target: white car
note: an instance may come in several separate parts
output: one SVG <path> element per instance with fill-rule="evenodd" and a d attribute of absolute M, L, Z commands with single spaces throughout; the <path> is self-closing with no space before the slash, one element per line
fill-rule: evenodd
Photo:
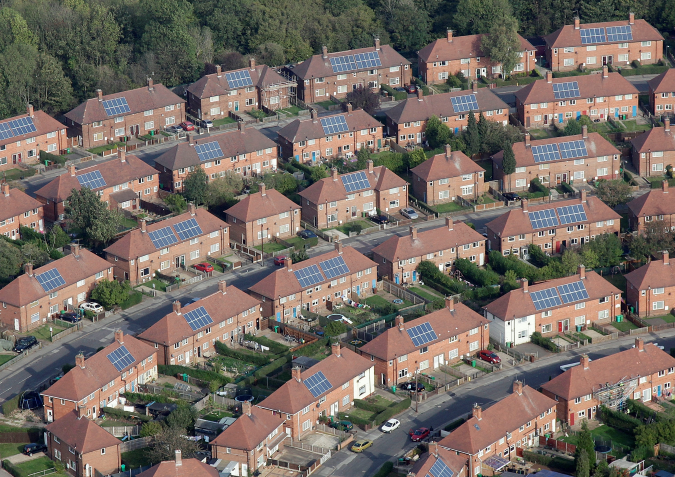
<path fill-rule="evenodd" d="M 82 304 L 81 304 L 79 308 L 86 311 L 90 311 L 96 314 L 98 314 L 104 312 L 104 308 L 99 304 L 95 302 L 87 302 Z"/>
<path fill-rule="evenodd" d="M 393 431 L 399 427 L 401 422 L 397 420 L 392 418 L 384 423 L 381 428 L 382 432 L 389 433 Z"/>
<path fill-rule="evenodd" d="M 413 220 L 419 218 L 419 216 L 415 210 L 411 208 L 402 208 L 400 211 L 401 214 L 407 218 Z"/>

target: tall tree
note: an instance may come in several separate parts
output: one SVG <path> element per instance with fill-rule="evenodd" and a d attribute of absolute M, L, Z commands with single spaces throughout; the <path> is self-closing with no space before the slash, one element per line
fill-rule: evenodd
<path fill-rule="evenodd" d="M 493 25 L 488 34 L 482 37 L 481 42 L 481 48 L 484 54 L 491 59 L 492 62 L 499 62 L 502 66 L 502 73 L 505 78 L 509 77 L 511 73 L 520 60 L 519 54 L 522 50 L 518 33 L 518 24 L 516 19 L 511 16 L 505 16 L 501 21 Z"/>
<path fill-rule="evenodd" d="M 515 172 L 516 164 L 515 155 L 513 151 L 512 145 L 510 142 L 506 142 L 504 146 L 503 153 L 502 166 L 503 172 L 509 179 L 509 185 L 508 189 L 511 190 L 511 175 Z"/>
<path fill-rule="evenodd" d="M 490 126 L 487 120 L 482 112 L 481 112 L 479 116 L 478 123 L 478 132 L 481 139 L 481 143 L 480 150 L 481 153 L 490 153 L 488 141 L 487 143 L 486 139 L 488 138 L 490 130 Z"/>
<path fill-rule="evenodd" d="M 582 449 L 576 459 L 576 468 L 575 477 L 590 477 L 590 465 L 588 455 L 586 449 Z"/>
<path fill-rule="evenodd" d="M 588 473 L 595 465 L 596 460 L 595 457 L 595 445 L 590 431 L 588 427 L 588 423 L 586 419 L 583 419 L 581 426 L 581 430 L 578 435 L 577 445 L 575 455 L 575 459 L 580 459 L 582 452 L 585 452 L 589 463 L 589 468 Z"/>
<path fill-rule="evenodd" d="M 353 108 L 360 108 L 370 115 L 374 115 L 375 111 L 380 107 L 380 95 L 375 93 L 371 88 L 366 88 L 359 86 L 358 88 L 354 89 L 347 94 L 345 101 L 352 104 Z"/>
<path fill-rule="evenodd" d="M 470 157 L 474 155 L 479 153 L 481 148 L 481 139 L 476 120 L 474 113 L 470 110 L 468 117 L 467 127 L 464 133 L 465 135 L 465 140 L 467 147 L 467 155 Z"/>
<path fill-rule="evenodd" d="M 508 0 L 458 0 L 456 11 L 454 19 L 456 29 L 460 35 L 477 34 L 489 32 L 496 25 L 502 22 L 505 18 L 512 17 L 512 8 Z"/>
<path fill-rule="evenodd" d="M 167 426 L 155 435 L 150 446 L 146 451 L 146 456 L 149 461 L 155 463 L 173 460 L 175 457 L 175 451 L 180 450 L 183 459 L 192 458 L 199 449 L 197 442 L 184 437 L 188 432 L 184 429 L 178 429 Z"/>
<path fill-rule="evenodd" d="M 599 198 L 608 205 L 613 208 L 618 205 L 627 203 L 631 199 L 632 191 L 629 184 L 622 180 L 614 180 L 612 181 L 602 181 L 597 186 L 597 193 Z"/>
<path fill-rule="evenodd" d="M 188 202 L 194 202 L 197 206 L 206 203 L 208 192 L 208 176 L 202 168 L 198 166 L 191 172 L 187 176 L 184 181 L 184 188 L 183 195 Z"/>
<path fill-rule="evenodd" d="M 19 274 L 21 265 L 24 259 L 19 248 L 11 244 L 4 240 L 0 239 L 0 281 L 8 281 L 9 277 L 14 276 Z"/>
<path fill-rule="evenodd" d="M 101 201 L 97 193 L 86 187 L 79 190 L 73 189 L 65 207 L 65 217 L 69 221 L 76 227 L 83 231 L 89 243 L 94 244 L 108 243 L 119 230 L 121 223 L 121 216 L 119 212 L 109 210 L 107 203 Z"/>
<path fill-rule="evenodd" d="M 450 129 L 438 117 L 434 115 L 427 120 L 425 131 L 425 135 L 430 148 L 435 149 L 441 147 L 448 143 L 450 139 L 451 133 Z"/>

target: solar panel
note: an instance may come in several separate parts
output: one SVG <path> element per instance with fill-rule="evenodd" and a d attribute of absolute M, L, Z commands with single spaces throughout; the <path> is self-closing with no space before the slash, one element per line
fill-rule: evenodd
<path fill-rule="evenodd" d="M 587 221 L 587 217 L 584 208 L 582 204 L 577 204 L 569 206 L 559 207 L 558 206 L 557 210 L 561 225 L 565 225 L 570 223 L 581 222 Z"/>
<path fill-rule="evenodd" d="M 63 278 L 58 270 L 55 268 L 45 272 L 35 275 L 35 277 L 45 292 L 48 292 L 66 284 L 65 280 Z"/>
<path fill-rule="evenodd" d="M 454 112 L 459 113 L 465 112 L 473 110 L 478 110 L 478 106 L 475 94 L 466 95 L 453 97 L 452 96 L 451 100 Z"/>
<path fill-rule="evenodd" d="M 623 26 L 607 27 L 606 29 L 607 35 L 607 40 L 610 42 L 629 41 L 633 41 L 632 30 L 631 25 L 627 25 Z"/>
<path fill-rule="evenodd" d="M 552 161 L 560 159 L 560 154 L 558 148 L 555 144 L 548 144 L 544 145 L 532 146 L 532 152 L 534 159 L 536 163 Z"/>
<path fill-rule="evenodd" d="M 217 141 L 211 141 L 213 142 L 204 143 L 195 145 L 195 150 L 197 153 L 200 161 L 208 161 L 219 158 L 224 157 L 221 147 Z"/>
<path fill-rule="evenodd" d="M 294 275 L 298 280 L 302 288 L 310 287 L 325 280 L 318 269 L 317 265 L 313 265 L 294 271 Z"/>
<path fill-rule="evenodd" d="M 438 338 L 436 334 L 431 326 L 429 322 L 426 322 L 406 330 L 412 341 L 414 346 L 418 347 L 435 340 Z"/>
<path fill-rule="evenodd" d="M 233 89 L 237 89 L 243 87 L 252 86 L 252 80 L 250 74 L 248 70 L 239 70 L 241 71 L 236 71 L 225 73 L 226 79 L 230 88 Z"/>
<path fill-rule="evenodd" d="M 552 85 L 555 99 L 560 100 L 570 98 L 575 98 L 580 96 L 579 88 L 577 80 L 571 82 L 555 83 Z"/>
<path fill-rule="evenodd" d="M 576 158 L 580 157 L 584 157 L 588 155 L 586 146 L 584 140 L 578 140 L 574 141 L 559 143 L 558 145 L 562 159 Z"/>
<path fill-rule="evenodd" d="M 562 300 L 565 304 L 590 298 L 583 282 L 582 281 L 578 281 L 572 283 L 558 286 L 557 288 Z"/>
<path fill-rule="evenodd" d="M 529 212 L 528 215 L 533 229 L 548 228 L 558 226 L 558 221 L 553 208 Z"/>
<path fill-rule="evenodd" d="M 173 225 L 173 227 L 177 234 L 180 240 L 186 240 L 202 234 L 203 232 L 201 228 L 194 217 L 187 220 Z"/>
<path fill-rule="evenodd" d="M 351 193 L 358 190 L 361 190 L 370 188 L 370 184 L 367 177 L 366 173 L 363 171 L 359 171 L 352 174 L 342 175 L 341 177 L 343 185 L 347 193 Z"/>
<path fill-rule="evenodd" d="M 122 372 L 126 368 L 133 364 L 135 360 L 131 354 L 126 348 L 124 344 L 118 348 L 107 355 L 107 357 L 111 363 L 115 367 L 118 372 Z"/>
<path fill-rule="evenodd" d="M 0 123 L 0 140 L 2 140 L 10 138 L 14 136 L 13 132 L 12 131 L 9 126 L 9 125 L 8 121 L 4 123 Z"/>
<path fill-rule="evenodd" d="M 327 279 L 331 279 L 344 274 L 349 273 L 349 269 L 344 261 L 343 257 L 339 256 L 319 263 L 319 265 L 323 271 Z"/>
<path fill-rule="evenodd" d="M 586 44 L 606 42 L 606 37 L 604 28 L 590 28 L 586 29 L 580 29 L 580 32 L 582 44 Z"/>
<path fill-rule="evenodd" d="M 432 467 L 426 477 L 453 477 L 454 473 L 440 458 L 441 457 L 436 457 L 436 461 Z"/>
<path fill-rule="evenodd" d="M 16 137 L 17 136 L 24 135 L 29 133 L 36 132 L 36 128 L 31 117 L 27 117 L 9 121 L 9 126 Z"/>
<path fill-rule="evenodd" d="M 107 185 L 101 174 L 99 170 L 89 172 L 76 176 L 76 177 L 81 187 L 86 187 L 93 190 Z"/>
<path fill-rule="evenodd" d="M 305 385 L 315 399 L 332 388 L 331 384 L 325 376 L 322 371 L 320 371 L 307 378 L 303 381 Z"/>
<path fill-rule="evenodd" d="M 321 124 L 325 135 L 331 135 L 348 131 L 348 128 L 345 117 L 342 115 L 338 115 L 319 119 Z"/>
<path fill-rule="evenodd" d="M 148 235 L 156 248 L 161 249 L 178 242 L 178 240 L 170 226 L 161 228 L 155 231 L 149 232 Z"/>
<path fill-rule="evenodd" d="M 544 309 L 562 305 L 560 298 L 558 295 L 555 287 L 538 291 L 530 293 L 534 306 L 537 311 Z"/>
<path fill-rule="evenodd" d="M 193 310 L 185 313 L 183 315 L 186 321 L 193 331 L 195 331 L 213 323 L 213 320 L 203 306 L 201 306 Z"/>
<path fill-rule="evenodd" d="M 355 59 L 353 55 L 344 55 L 346 56 L 334 57 L 330 58 L 330 62 L 334 73 L 339 73 L 353 70 L 357 69 Z"/>
<path fill-rule="evenodd" d="M 125 97 L 115 98 L 116 99 L 106 100 L 102 101 L 105 111 L 108 116 L 112 116 L 120 114 L 129 113 L 130 111 L 127 101 Z"/>
<path fill-rule="evenodd" d="M 374 51 L 374 52 L 359 53 L 354 55 L 354 61 L 355 59 L 357 69 L 366 69 L 380 67 L 382 66 L 379 56 L 378 52 Z"/>

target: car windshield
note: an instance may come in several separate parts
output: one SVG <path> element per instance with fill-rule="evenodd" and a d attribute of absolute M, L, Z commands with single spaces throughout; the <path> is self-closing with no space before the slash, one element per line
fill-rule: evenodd
<path fill-rule="evenodd" d="M 419 435 L 423 434 L 424 431 L 420 429 L 419 429 L 415 431 L 415 435 Z"/>

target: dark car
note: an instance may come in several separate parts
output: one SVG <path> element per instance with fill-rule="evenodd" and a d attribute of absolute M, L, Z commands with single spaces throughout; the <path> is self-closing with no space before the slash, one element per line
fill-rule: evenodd
<path fill-rule="evenodd" d="M 317 237 L 317 235 L 313 232 L 309 230 L 303 230 L 299 232 L 298 231 L 298 236 L 304 239 L 309 239 Z"/>
<path fill-rule="evenodd" d="M 502 194 L 504 199 L 510 201 L 517 201 L 521 200 L 520 196 L 516 193 L 512 192 L 507 192 Z"/>
<path fill-rule="evenodd" d="M 430 432 L 431 431 L 427 428 L 420 428 L 412 432 L 413 431 L 410 432 L 411 440 L 414 442 L 418 442 L 424 439 L 429 436 Z"/>
<path fill-rule="evenodd" d="M 57 319 L 68 322 L 73 323 L 77 323 L 82 320 L 81 319 L 76 312 L 67 312 L 57 315 Z"/>
<path fill-rule="evenodd" d="M 28 336 L 17 339 L 15 345 L 13 349 L 14 352 L 20 353 L 30 349 L 38 344 L 38 340 L 33 336 Z"/>
<path fill-rule="evenodd" d="M 487 350 L 481 350 L 478 354 L 479 359 L 480 359 L 489 363 L 494 364 L 498 364 L 501 362 L 501 358 L 495 353 L 491 351 Z"/>
<path fill-rule="evenodd" d="M 400 385 L 399 387 L 403 390 L 409 391 L 413 391 L 417 390 L 417 392 L 421 392 L 425 390 L 425 388 L 423 384 L 422 383 L 408 382 Z"/>
<path fill-rule="evenodd" d="M 379 216 L 375 216 L 371 217 L 371 220 L 376 223 L 379 224 L 385 224 L 389 223 L 389 219 L 386 216 L 382 215 L 377 215 Z"/>
<path fill-rule="evenodd" d="M 32 391 L 25 391 L 21 396 L 19 402 L 19 407 L 22 409 L 28 409 L 26 410 L 37 409 L 43 407 L 43 402 L 42 398 L 38 392 Z"/>
<path fill-rule="evenodd" d="M 412 94 L 417 92 L 417 85 L 413 84 L 409 84 L 411 85 L 407 85 L 405 88 L 407 92 Z"/>
<path fill-rule="evenodd" d="M 353 429 L 353 425 L 350 421 L 344 420 L 340 421 L 334 421 L 330 423 L 330 427 L 343 431 L 348 431 Z"/>
<path fill-rule="evenodd" d="M 403 87 L 397 87 L 392 89 L 396 90 L 394 91 L 401 92 L 406 92 L 406 89 Z"/>
<path fill-rule="evenodd" d="M 194 266 L 195 269 L 199 271 L 206 272 L 213 272 L 214 270 L 213 266 L 211 264 L 204 262 L 203 262 Z"/>
<path fill-rule="evenodd" d="M 24 446 L 23 451 L 24 454 L 30 456 L 37 453 L 42 452 L 46 452 L 47 450 L 47 446 L 43 444 L 39 443 L 32 443 Z"/>
<path fill-rule="evenodd" d="M 183 130 L 180 126 L 176 125 L 173 125 L 166 127 L 166 132 L 170 133 L 171 134 L 177 134 L 183 132 Z"/>
<path fill-rule="evenodd" d="M 274 257 L 274 265 L 276 266 L 280 266 L 284 265 L 284 260 L 285 260 L 289 257 L 283 256 L 278 256 Z"/>

